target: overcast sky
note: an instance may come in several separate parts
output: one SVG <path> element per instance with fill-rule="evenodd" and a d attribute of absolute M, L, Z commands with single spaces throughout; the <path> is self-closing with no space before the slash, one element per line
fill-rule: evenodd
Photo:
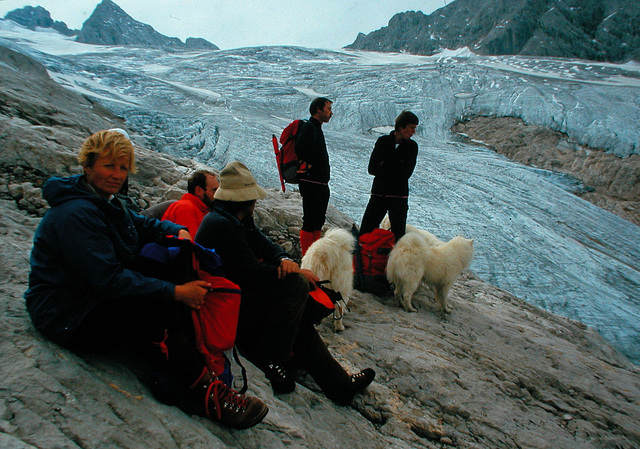
<path fill-rule="evenodd" d="M 223 49 L 263 45 L 291 45 L 318 48 L 340 48 L 353 42 L 359 32 L 368 33 L 387 25 L 389 20 L 395 13 L 418 9 L 427 15 L 453 0 L 206 0 L 114 0 L 120 7 L 136 20 L 153 26 L 156 31 L 171 37 L 177 37 L 184 41 L 188 37 L 203 37 Z M 79 29 L 101 0 L 0 0 L 0 17 L 4 17 L 9 11 L 29 5 L 43 7 L 49 11 L 53 19 L 65 22 L 69 28 Z"/>

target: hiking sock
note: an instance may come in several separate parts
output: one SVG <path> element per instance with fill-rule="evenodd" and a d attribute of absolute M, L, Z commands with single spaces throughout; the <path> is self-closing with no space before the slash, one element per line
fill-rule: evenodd
<path fill-rule="evenodd" d="M 308 249 L 314 241 L 314 233 L 312 232 L 301 230 L 300 233 L 300 238 L 301 252 L 303 256 L 305 255 Z"/>

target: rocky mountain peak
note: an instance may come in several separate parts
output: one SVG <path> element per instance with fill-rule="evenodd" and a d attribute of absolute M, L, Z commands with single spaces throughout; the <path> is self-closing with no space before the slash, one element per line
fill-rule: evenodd
<path fill-rule="evenodd" d="M 202 38 L 187 38 L 184 44 L 180 39 L 173 37 L 168 37 L 158 32 L 151 26 L 135 20 L 114 2 L 110 0 L 102 0 L 80 30 L 70 30 L 64 22 L 54 21 L 51 16 L 49 11 L 40 6 L 33 7 L 29 6 L 6 13 L 5 19 L 12 20 L 20 25 L 33 30 L 37 28 L 52 28 L 66 36 L 76 36 L 76 41 L 83 43 L 98 45 L 114 45 L 161 48 L 167 47 L 172 48 L 194 50 L 219 50 L 216 45 Z"/>
<path fill-rule="evenodd" d="M 26 6 L 23 8 L 11 11 L 5 15 L 5 19 L 11 20 L 29 29 L 34 30 L 37 28 L 52 28 L 64 35 L 69 36 L 77 34 L 77 30 L 72 30 L 63 22 L 53 20 L 49 12 L 44 8 L 40 6 L 33 7 L 31 6 Z"/>
<path fill-rule="evenodd" d="M 616 0 L 604 2 L 597 0 L 489 0 L 479 3 L 473 0 L 456 0 L 428 15 L 414 11 L 397 14 L 390 20 L 388 26 L 368 34 L 361 34 L 346 48 L 391 52 L 404 52 L 429 55 L 448 49 L 468 47 L 475 53 L 486 55 L 523 55 L 574 58 L 614 62 L 625 62 L 631 60 L 640 60 L 640 3 L 633 0 Z"/>
<path fill-rule="evenodd" d="M 76 38 L 77 42 L 100 45 L 115 45 L 149 47 L 162 47 L 218 50 L 217 46 L 203 39 L 194 39 L 189 47 L 179 39 L 174 37 L 168 37 L 158 32 L 151 26 L 135 20 L 111 0 L 103 0 L 96 8 L 92 14 L 83 25 Z"/>

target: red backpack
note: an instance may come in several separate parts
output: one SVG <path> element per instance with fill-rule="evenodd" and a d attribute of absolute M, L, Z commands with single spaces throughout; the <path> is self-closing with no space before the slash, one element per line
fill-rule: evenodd
<path fill-rule="evenodd" d="M 362 235 L 358 238 L 357 249 L 354 258 L 355 273 L 354 286 L 357 290 L 381 295 L 389 291 L 390 287 L 386 278 L 385 273 L 389 255 L 395 243 L 395 238 L 393 233 L 388 230 L 377 228 L 370 232 Z M 352 231 L 357 237 L 357 231 L 354 226 Z"/>
<path fill-rule="evenodd" d="M 196 347 L 203 356 L 207 368 L 231 388 L 232 386 L 231 359 L 224 353 L 232 349 L 233 357 L 241 369 L 244 384 L 240 392 L 245 393 L 247 386 L 247 378 L 245 370 L 235 352 L 235 343 L 241 298 L 241 291 L 239 286 L 222 276 L 223 270 L 219 256 L 214 251 L 189 240 L 173 237 L 165 237 L 160 242 L 147 244 L 140 250 L 135 260 L 136 270 L 145 275 L 181 284 L 197 279 L 204 280 L 212 284 L 200 310 L 192 310 L 192 318 L 194 327 Z"/>
<path fill-rule="evenodd" d="M 272 141 L 276 158 L 281 184 L 282 190 L 285 191 L 285 182 L 292 184 L 299 184 L 300 175 L 307 171 L 306 163 L 299 161 L 295 149 L 296 137 L 300 127 L 307 121 L 298 119 L 290 123 L 283 131 L 280 137 L 279 141 L 282 145 L 281 149 L 279 146 L 277 137 L 272 134 Z"/>
<path fill-rule="evenodd" d="M 308 314 L 313 323 L 317 325 L 326 317 L 333 313 L 335 319 L 341 318 L 343 310 L 346 308 L 346 304 L 341 294 L 340 293 L 325 287 L 321 285 L 331 281 L 325 280 L 316 283 L 316 288 L 309 293 L 309 300 L 304 314 Z M 338 304 L 338 310 L 336 310 L 336 304 Z"/>
<path fill-rule="evenodd" d="M 227 358 L 223 353 L 234 348 L 240 307 L 241 291 L 238 285 L 223 277 L 211 275 L 197 268 L 199 279 L 209 282 L 211 286 L 203 304 L 199 310 L 192 310 L 192 317 L 194 326 L 197 348 L 204 357 L 208 369 L 219 377 L 223 377 L 227 364 Z"/>
<path fill-rule="evenodd" d="M 390 251 L 394 247 L 395 239 L 394 234 L 388 230 L 377 228 L 370 232 L 362 235 L 359 239 L 360 247 L 360 251 L 362 262 L 362 271 L 364 275 L 380 276 L 384 276 Z"/>

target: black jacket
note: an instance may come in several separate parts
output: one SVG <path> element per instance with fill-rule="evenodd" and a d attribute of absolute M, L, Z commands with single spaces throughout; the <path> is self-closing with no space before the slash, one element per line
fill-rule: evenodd
<path fill-rule="evenodd" d="M 277 269 L 283 257 L 289 257 L 287 253 L 269 239 L 255 226 L 252 217 L 248 217 L 241 222 L 234 216 L 219 206 L 214 206 L 211 212 L 206 215 L 201 224 L 195 238 L 196 242 L 207 248 L 214 248 L 222 260 L 225 277 L 237 284 L 243 289 L 259 289 L 261 285 L 265 285 L 277 278 Z"/>
<path fill-rule="evenodd" d="M 388 135 L 382 136 L 377 140 L 369 162 L 368 170 L 369 174 L 375 176 L 373 183 L 371 194 L 398 196 L 408 196 L 409 191 L 408 182 L 415 168 L 418 151 L 418 145 L 414 140 L 402 141 L 396 149 L 395 146 L 395 130 Z"/>
<path fill-rule="evenodd" d="M 301 179 L 307 179 L 313 181 L 324 183 L 328 183 L 330 179 L 330 167 L 328 154 L 324 136 L 320 122 L 316 119 L 312 117 L 308 121 L 303 123 L 298 131 L 296 139 L 295 149 L 298 159 L 312 165 L 307 174 Z"/>

